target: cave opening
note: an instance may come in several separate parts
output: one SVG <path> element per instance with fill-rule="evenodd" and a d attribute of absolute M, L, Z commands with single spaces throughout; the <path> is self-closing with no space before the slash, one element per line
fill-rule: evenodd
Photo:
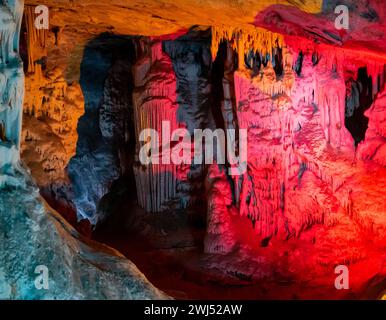
<path fill-rule="evenodd" d="M 277 39 L 276 41 L 276 45 L 273 49 L 273 57 L 272 61 L 274 70 L 277 77 L 278 78 L 280 78 L 283 74 L 284 69 L 283 62 L 283 49 L 279 46 L 278 41 Z"/>
<path fill-rule="evenodd" d="M 101 200 L 98 206 L 99 214 L 108 217 L 97 226 L 91 237 L 96 240 L 117 249 L 137 265 L 142 272 L 158 287 L 167 290 L 172 280 L 175 287 L 185 288 L 191 285 L 192 280 L 184 280 L 188 263 L 202 251 L 206 225 L 205 185 L 202 183 L 205 176 L 205 169 L 192 165 L 189 169 L 186 180 L 178 180 L 175 186 L 177 193 L 177 199 L 170 199 L 165 208 L 158 211 L 156 206 L 150 206 L 158 212 L 145 211 L 141 206 L 135 188 L 134 174 L 142 181 L 145 169 L 135 162 L 134 155 L 137 151 L 135 141 L 129 140 L 130 146 L 125 146 L 125 151 L 129 150 L 129 160 L 127 174 L 115 181 L 108 192 Z M 146 69 L 147 77 L 131 93 L 132 100 L 136 99 L 136 111 L 145 123 L 149 109 L 153 120 L 159 112 L 167 112 L 169 104 L 161 95 L 170 83 L 162 81 L 166 78 L 176 82 L 173 90 L 177 90 L 177 112 L 180 123 L 193 124 L 195 128 L 205 128 L 211 120 L 206 115 L 211 105 L 211 99 L 206 92 L 210 87 L 209 65 L 204 61 L 206 57 L 203 51 L 208 39 L 199 33 L 169 41 L 165 40 L 162 44 L 162 53 L 156 43 L 143 39 L 142 44 L 137 43 L 137 47 L 141 47 L 150 54 L 137 58 L 136 65 L 132 70 L 132 77 L 136 77 L 136 70 Z M 162 182 L 169 178 L 168 172 L 163 172 Z M 147 61 L 149 55 L 157 56 L 156 61 Z M 197 114 L 204 115 L 199 118 L 191 118 Z M 155 181 L 160 177 L 150 174 Z M 117 90 L 115 85 L 107 90 Z M 173 297 L 178 297 L 178 293 L 172 292 Z M 149 195 L 146 201 L 154 201 Z M 135 119 L 130 119 L 130 123 L 134 125 Z M 173 118 L 169 112 L 165 114 L 169 117 Z M 133 173 L 133 166 L 138 168 Z M 151 63 L 148 68 L 146 63 Z"/>
<path fill-rule="evenodd" d="M 302 71 L 304 55 L 302 51 L 300 51 L 297 58 L 293 68 L 297 75 L 300 76 Z"/>
<path fill-rule="evenodd" d="M 238 63 L 238 56 L 237 52 L 228 41 L 221 41 L 218 48 L 217 54 L 212 64 L 211 76 L 212 82 L 212 113 L 214 117 L 217 128 L 225 130 L 228 128 L 232 128 L 237 129 L 237 116 L 234 109 L 234 105 L 236 105 L 235 97 L 234 78 L 234 73 L 237 69 Z M 251 70 L 253 76 L 257 75 L 260 71 L 261 63 L 260 55 L 250 51 L 245 57 L 245 64 L 247 68 Z M 232 177 L 228 174 L 226 174 L 228 182 L 231 188 L 232 198 L 232 204 L 236 203 L 235 185 Z M 227 157 L 226 156 L 224 168 L 229 169 L 230 165 Z M 238 130 L 235 131 L 237 142 L 239 139 Z M 227 153 L 227 145 L 225 145 L 225 153 Z M 237 148 L 238 144 L 236 142 L 236 153 L 238 152 Z"/>
<path fill-rule="evenodd" d="M 26 25 L 25 18 L 23 18 L 21 26 L 20 36 L 19 45 L 19 50 L 20 58 L 21 58 L 23 62 L 23 66 L 24 72 L 27 72 L 28 70 L 28 53 L 27 34 L 27 29 Z"/>
<path fill-rule="evenodd" d="M 368 126 L 369 120 L 365 115 L 365 111 L 369 109 L 373 102 L 373 84 L 372 77 L 368 75 L 366 66 L 358 69 L 357 78 L 350 77 L 346 84 L 346 97 L 345 120 L 345 126 L 351 134 L 354 139 L 356 147 L 361 141 L 364 140 Z"/>
<path fill-rule="evenodd" d="M 77 128 L 78 136 L 76 154 L 70 161 L 68 167 L 68 173 L 73 186 L 74 202 L 77 212 L 80 228 L 83 233 L 90 235 L 92 225 L 97 227 L 115 219 L 119 206 L 126 202 L 130 203 L 136 199 L 136 186 L 132 167 L 134 162 L 135 146 L 135 136 L 132 94 L 134 86 L 131 69 L 136 60 L 136 38 L 120 36 L 106 33 L 100 35 L 89 42 L 84 51 L 80 69 L 80 84 L 84 98 L 84 115 L 79 119 Z"/>
<path fill-rule="evenodd" d="M 259 53 L 252 50 L 251 50 L 246 54 L 245 55 L 245 67 L 251 71 L 251 76 L 254 77 L 258 75 L 260 71 L 261 66 L 263 63 L 265 67 L 267 64 L 267 62 L 262 59 Z"/>
<path fill-rule="evenodd" d="M 207 293 L 208 289 L 205 277 L 205 271 L 197 267 L 204 252 L 204 241 L 206 233 L 207 205 L 207 186 L 203 183 L 208 170 L 207 166 L 191 165 L 189 169 L 188 180 L 179 182 L 179 196 L 183 199 L 190 199 L 187 207 L 171 208 L 162 212 L 146 212 L 138 204 L 138 200 L 133 194 L 131 200 L 121 201 L 123 189 L 136 195 L 134 191 L 127 188 L 128 181 L 120 179 L 112 185 L 110 192 L 102 198 L 99 210 L 109 210 L 108 217 L 93 233 L 93 238 L 117 249 L 135 263 L 150 281 L 176 298 L 183 297 L 196 298 Z M 175 40 L 164 40 L 161 54 L 166 54 L 171 61 L 173 69 L 167 69 L 160 61 L 152 66 L 157 69 L 175 73 L 176 81 L 179 120 L 191 129 L 200 128 L 225 129 L 226 125 L 223 113 L 224 96 L 234 96 L 233 82 L 229 83 L 229 92 L 224 93 L 224 79 L 233 79 L 236 56 L 233 51 L 231 63 L 228 58 L 228 42 L 222 42 L 215 60 L 211 61 L 209 49 L 210 39 L 207 34 L 194 31 Z M 212 283 L 209 290 L 212 294 L 218 291 L 218 285 Z M 147 96 L 147 101 L 152 100 Z"/>
<path fill-rule="evenodd" d="M 214 117 L 216 125 L 216 129 L 217 128 L 225 129 L 225 125 L 221 110 L 221 105 L 224 98 L 223 85 L 223 81 L 225 70 L 225 66 L 227 55 L 227 43 L 224 41 L 222 41 L 219 46 L 216 58 L 212 63 L 212 73 L 211 71 L 212 79 L 212 96 L 211 94 L 212 102 L 212 113 Z"/>

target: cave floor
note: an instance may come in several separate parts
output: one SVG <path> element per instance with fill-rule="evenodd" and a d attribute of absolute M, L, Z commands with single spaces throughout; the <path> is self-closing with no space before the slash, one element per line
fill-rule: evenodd
<path fill-rule="evenodd" d="M 203 241 L 205 234 L 205 228 L 193 225 L 183 214 L 170 213 L 156 216 L 146 215 L 138 206 L 126 204 L 118 209 L 111 218 L 94 232 L 93 238 L 118 250 L 134 263 L 154 285 L 176 299 L 243 299 L 247 300 L 260 299 L 342 299 L 375 298 L 379 295 L 379 287 L 384 286 L 385 278 L 384 254 L 376 248 L 366 251 L 366 259 L 361 259 L 350 266 L 350 290 L 336 290 L 334 284 L 336 276 L 333 266 L 323 266 L 315 263 L 322 251 L 315 250 L 313 242 L 307 240 L 307 231 L 302 239 L 295 239 L 288 241 L 271 241 L 268 248 L 260 248 L 248 251 L 243 247 L 228 255 L 203 254 Z M 249 226 L 247 221 L 239 217 L 234 217 L 238 229 L 243 230 Z M 252 237 L 248 239 L 244 238 L 243 242 L 248 243 L 256 240 Z M 273 247 L 281 250 L 269 250 Z M 144 219 L 138 217 L 148 217 Z"/>

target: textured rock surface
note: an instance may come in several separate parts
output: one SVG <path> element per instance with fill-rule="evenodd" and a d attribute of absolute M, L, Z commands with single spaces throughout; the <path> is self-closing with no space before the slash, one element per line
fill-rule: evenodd
<path fill-rule="evenodd" d="M 23 139 L 23 154 L 36 177 L 66 185 L 65 167 L 74 151 L 76 136 L 74 129 L 82 109 L 81 89 L 84 99 L 84 116 L 79 120 L 76 156 L 70 162 L 68 169 L 73 190 L 51 187 L 60 196 L 70 194 L 79 217 L 88 219 L 94 225 L 105 218 L 104 211 L 98 208 L 100 201 L 109 191 L 111 186 L 122 174 L 131 170 L 129 141 L 134 135 L 129 128 L 133 115 L 137 139 L 142 128 L 160 129 L 162 120 L 171 120 L 172 129 L 184 127 L 190 129 L 219 127 L 248 130 L 248 169 L 242 176 L 231 178 L 225 174 L 228 165 L 217 167 L 161 165 L 141 166 L 137 161 L 135 167 L 138 201 L 148 211 L 158 212 L 167 209 L 188 208 L 196 202 L 207 208 L 206 252 L 212 254 L 204 264 L 212 270 L 241 279 L 274 279 L 277 275 L 307 282 L 329 274 L 333 266 L 344 263 L 354 270 L 362 267 L 371 269 L 367 274 L 357 272 L 355 283 L 359 286 L 376 274 L 384 274 L 384 255 L 386 232 L 384 189 L 386 183 L 384 115 L 385 99 L 385 12 L 382 0 L 346 1 L 350 11 L 350 29 L 338 31 L 334 26 L 336 1 L 167 1 L 109 1 L 64 1 L 48 1 L 52 28 L 47 33 L 27 33 L 29 69 L 38 80 L 27 77 L 26 112 L 32 116 L 26 117 Z M 0 166 L 5 173 L 18 158 L 17 141 L 9 153 L 6 136 L 18 137 L 17 133 L 8 133 L 10 120 L 0 126 L 1 148 L 8 148 Z M 127 48 L 128 38 L 111 35 L 99 35 L 106 31 L 116 34 L 152 36 L 133 43 L 136 50 Z M 194 37 L 211 31 L 212 47 L 208 38 Z M 131 64 L 126 55 L 136 58 L 131 79 Z M 197 27 L 183 35 L 193 24 L 207 27 Z M 71 116 L 64 121 L 67 110 L 71 110 Z M 130 87 L 131 80 L 135 87 L 133 96 Z M 224 58 L 222 66 L 216 59 Z M 15 124 L 20 117 L 14 113 Z"/>
<path fill-rule="evenodd" d="M 295 41 L 289 37 L 285 37 L 283 50 L 283 74 L 278 76 L 274 73 L 272 55 L 266 66 L 261 64 L 258 76 L 253 75 L 250 66 L 245 67 L 242 61 L 242 70 L 234 73 L 235 106 L 237 127 L 248 129 L 248 170 L 244 176 L 236 178 L 236 196 L 240 193 L 240 197 L 236 202 L 242 216 L 246 216 L 252 221 L 253 227 L 263 239 L 271 237 L 276 234 L 283 234 L 284 238 L 298 236 L 300 232 L 311 227 L 315 224 L 324 224 L 336 219 L 340 210 L 345 211 L 347 215 L 354 219 L 358 215 L 364 214 L 374 223 L 379 222 L 379 226 L 373 228 L 376 234 L 383 229 L 383 213 L 374 208 L 373 214 L 352 211 L 353 203 L 363 203 L 369 196 L 365 191 L 368 187 L 366 182 L 359 185 L 351 177 L 365 177 L 368 173 L 361 162 L 355 163 L 354 141 L 345 127 L 346 91 L 345 75 L 365 65 L 374 79 L 384 79 L 383 61 L 367 61 L 351 54 L 316 46 L 307 47 L 307 41 Z M 257 48 L 257 55 L 264 56 L 268 50 L 260 47 L 252 42 L 242 42 L 257 36 L 239 36 L 239 31 L 215 31 L 223 34 L 212 39 L 215 43 L 219 42 L 218 38 L 238 39 L 239 43 L 236 48 L 244 52 L 246 44 Z M 368 135 L 373 136 L 383 117 L 370 117 L 370 127 Z M 375 114 L 378 105 L 382 105 L 383 94 L 381 93 L 368 114 Z M 313 55 L 319 50 L 323 52 L 316 64 L 312 61 Z M 299 70 L 294 66 L 300 51 L 302 55 L 302 60 Z M 351 194 L 360 188 L 364 189 L 362 195 L 357 197 Z M 383 177 L 383 168 L 371 163 L 374 168 Z M 231 104 L 231 99 L 224 99 L 223 106 Z M 378 88 L 373 86 L 372 96 L 376 96 Z M 380 233 L 380 239 L 384 238 L 386 234 Z M 229 89 L 224 84 L 224 92 Z M 380 87 L 385 84 L 381 80 Z"/>
<path fill-rule="evenodd" d="M 178 164 L 162 164 L 164 157 L 171 152 L 168 142 L 175 129 L 186 128 L 193 137 L 193 129 L 204 128 L 214 128 L 214 122 L 211 112 L 211 99 L 209 38 L 207 34 L 201 34 L 199 30 L 193 31 L 186 35 L 174 40 L 162 41 L 157 40 L 150 45 L 151 49 L 140 58 L 134 68 L 134 76 L 136 88 L 133 98 L 134 98 L 136 133 L 137 140 L 142 130 L 150 128 L 156 130 L 159 134 L 159 142 L 163 146 L 159 164 L 150 165 L 146 166 L 139 164 L 139 158 L 135 169 L 138 197 L 142 207 L 151 212 L 158 212 L 170 208 L 192 209 L 205 201 L 199 193 L 204 187 L 204 166 L 200 165 Z M 162 122 L 168 122 L 170 127 L 169 138 L 162 136 Z M 192 148 L 193 141 L 189 136 L 187 148 Z M 142 144 L 137 144 L 137 153 L 138 155 Z"/>
<path fill-rule="evenodd" d="M 22 107 L 24 91 L 24 78 L 22 70 L 22 63 L 18 54 L 18 39 L 20 32 L 23 3 L 15 0 L 6 5 L 0 5 L 0 35 L 1 43 L 0 52 L 0 93 L 1 97 L 0 102 L 0 175 L 12 175 L 20 157 L 20 140 L 22 116 Z M 0 187 L 4 182 L 5 178 L 0 178 Z"/>
<path fill-rule="evenodd" d="M 75 155 L 78 137 L 77 130 L 78 120 L 84 112 L 84 102 L 83 95 L 78 81 L 70 82 L 65 81 L 65 71 L 63 65 L 55 65 L 47 69 L 47 49 L 57 47 L 55 34 L 43 29 L 39 30 L 34 27 L 35 14 L 34 7 L 26 6 L 24 13 L 24 18 L 22 26 L 23 34 L 21 38 L 21 50 L 24 61 L 24 66 L 26 71 L 25 82 L 25 95 L 23 111 L 24 110 L 21 151 L 21 157 L 30 170 L 43 195 L 53 206 L 61 211 L 68 221 L 75 225 L 76 217 L 75 207 L 72 201 L 73 193 L 66 169 L 70 159 Z"/>
<path fill-rule="evenodd" d="M 150 0 L 145 2 L 137 0 L 128 2 L 119 0 L 98 2 L 89 0 L 85 1 L 77 0 L 73 1 L 63 0 L 59 1 L 49 0 L 44 3 L 50 7 L 51 26 L 60 28 L 59 36 L 60 40 L 68 45 L 58 48 L 48 49 L 48 55 L 54 58 L 47 64 L 70 64 L 66 74 L 69 79 L 77 79 L 79 75 L 79 67 L 84 47 L 89 39 L 103 32 L 109 31 L 117 34 L 134 35 L 159 36 L 174 33 L 188 29 L 195 25 L 212 26 L 232 26 L 244 28 L 249 28 L 252 23 L 286 34 L 290 33 L 313 37 L 317 35 L 334 43 L 341 43 L 334 38 L 342 39 L 345 46 L 355 48 L 363 46 L 381 55 L 385 50 L 383 39 L 385 23 L 383 5 L 382 0 L 372 0 L 370 4 L 367 0 L 358 1 L 354 0 L 346 1 L 350 7 L 351 32 L 341 34 L 334 28 L 336 0 L 310 0 L 304 1 L 294 0 L 290 1 L 286 0 L 275 1 L 265 0 L 260 1 L 240 0 L 236 1 L 230 0 L 226 1 L 212 0 L 204 1 L 196 0 L 192 1 Z M 42 4 L 37 0 L 26 0 L 27 5 L 37 5 Z"/>
<path fill-rule="evenodd" d="M 146 45 L 144 51 L 133 68 L 133 73 L 135 89 L 133 94 L 134 114 L 134 119 L 137 141 L 143 129 L 155 129 L 159 134 L 159 143 L 163 149 L 169 148 L 162 135 L 162 121 L 168 121 L 170 132 L 175 130 L 180 126 L 177 120 L 176 83 L 176 79 L 171 60 L 166 54 L 162 52 L 162 42 L 156 40 L 155 43 Z M 162 164 L 163 155 L 161 151 L 159 164 L 152 164 L 143 166 L 140 162 L 138 156 L 142 146 L 138 141 L 136 147 L 136 162 L 133 169 L 135 174 L 138 198 L 139 204 L 146 210 L 150 212 L 159 212 L 166 209 L 167 206 L 177 201 L 177 180 L 180 175 L 178 166 L 173 164 Z M 145 142 L 149 133 L 146 133 Z"/>
<path fill-rule="evenodd" d="M 167 296 L 152 286 L 134 264 L 113 249 L 85 239 L 80 235 L 40 198 L 38 188 L 18 172 L 11 186 L 3 187 L 0 193 L 0 299 L 151 299 L 166 299 Z M 44 266 L 48 268 L 48 289 L 38 290 L 35 286 L 35 280 L 38 275 L 35 271 L 36 266 Z"/>
<path fill-rule="evenodd" d="M 39 195 L 39 191 L 20 164 L 20 152 L 21 124 L 23 89 L 22 64 L 18 56 L 18 40 L 22 8 L 22 1 L 9 1 L 8 6 L 0 5 L 1 28 L 2 34 L 7 36 L 1 38 L 2 52 L 1 71 L 0 76 L 2 97 L 0 113 L 1 124 L 0 160 L 0 299 L 160 299 L 168 297 L 152 286 L 133 264 L 113 249 L 91 242 L 87 242 L 53 210 L 48 207 Z M 48 267 L 48 290 L 38 290 L 35 284 L 36 276 L 35 269 L 38 265 Z M 44 105 L 36 111 L 58 116 L 57 122 L 63 120 L 60 108 Z M 46 131 L 51 132 L 52 126 Z M 54 99 L 57 93 L 54 89 Z M 60 97 L 65 94 L 62 90 Z"/>
<path fill-rule="evenodd" d="M 78 83 L 67 84 L 63 78 L 62 71 L 57 69 L 45 76 L 40 76 L 36 73 L 26 75 L 26 98 L 24 102 L 24 110 L 21 151 L 21 157 L 29 168 L 42 193 L 52 206 L 68 211 L 66 218 L 73 223 L 76 222 L 72 200 L 72 190 L 66 169 L 71 158 L 75 155 L 77 139 L 77 126 L 79 117 L 83 114 L 83 96 Z"/>
<path fill-rule="evenodd" d="M 63 0 L 57 1 L 49 0 L 44 3 L 50 7 L 50 25 L 60 28 L 59 37 L 59 43 L 67 44 L 58 48 L 48 48 L 48 56 L 52 57 L 48 64 L 70 65 L 67 73 L 68 79 L 79 76 L 79 66 L 84 48 L 89 39 L 105 32 L 113 32 L 114 34 L 131 35 L 159 36 L 176 33 L 190 28 L 195 25 L 209 26 L 215 24 L 220 24 L 245 26 L 253 22 L 255 16 L 259 11 L 272 5 L 272 1 L 267 0 L 259 1 L 251 1 L 247 0 L 239 1 L 230 0 L 226 1 L 210 0 L 205 2 L 198 0 L 167 1 L 151 0 L 145 2 L 137 0 L 131 1 L 114 0 L 110 1 L 76 1 Z M 297 7 L 308 12 L 316 13 L 321 11 L 322 4 L 320 0 L 295 1 L 275 0 L 274 4 L 280 3 Z M 40 5 L 38 0 L 27 0 L 26 5 Z"/>
<path fill-rule="evenodd" d="M 191 138 L 190 148 L 193 149 L 193 137 L 195 129 L 215 129 L 214 119 L 212 113 L 213 92 L 212 87 L 212 74 L 209 45 L 210 47 L 210 37 L 208 31 L 202 31 L 193 28 L 187 34 L 172 41 L 164 41 L 164 52 L 169 55 L 172 61 L 177 81 L 177 119 L 181 126 L 185 127 L 189 131 Z M 205 211 L 205 204 L 206 200 L 202 193 L 205 187 L 205 165 L 193 163 L 191 165 L 187 165 L 179 170 L 184 172 L 183 177 L 177 186 L 179 196 L 182 201 L 182 207 L 188 208 L 189 212 L 199 213 Z M 204 151 L 205 143 L 203 143 L 202 151 Z"/>
<path fill-rule="evenodd" d="M 376 162 L 385 167 L 386 165 L 386 147 L 385 143 L 386 137 L 386 91 L 380 92 L 380 94 L 371 107 L 366 113 L 369 119 L 369 127 L 366 133 L 366 137 L 364 141 L 359 145 L 359 153 L 363 159 L 370 159 Z"/>
<path fill-rule="evenodd" d="M 235 248 L 236 240 L 234 229 L 231 222 L 232 206 L 232 195 L 231 188 L 225 173 L 226 169 L 215 164 L 210 166 L 207 179 L 207 188 L 209 195 L 208 199 L 207 222 L 208 227 L 207 231 L 207 235 L 205 239 L 205 252 L 219 254 L 232 252 Z M 233 210 L 233 214 L 238 214 L 237 210 Z"/>
<path fill-rule="evenodd" d="M 78 121 L 78 140 L 76 154 L 71 160 L 68 167 L 69 176 L 74 189 L 74 201 L 79 219 L 88 219 L 94 225 L 105 217 L 97 215 L 97 208 L 99 201 L 108 191 L 113 182 L 118 179 L 124 169 L 125 157 L 120 150 L 124 147 L 129 131 L 127 125 L 129 119 L 131 102 L 130 80 L 131 76 L 130 70 L 131 64 L 129 58 L 133 49 L 130 40 L 122 37 L 107 35 L 102 35 L 90 41 L 84 54 L 82 63 L 80 84 L 84 97 L 85 115 Z"/>

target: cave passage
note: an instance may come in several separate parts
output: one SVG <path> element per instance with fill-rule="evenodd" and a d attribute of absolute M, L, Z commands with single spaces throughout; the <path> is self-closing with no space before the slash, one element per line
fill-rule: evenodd
<path fill-rule="evenodd" d="M 348 94 L 346 96 L 345 125 L 354 139 L 356 147 L 362 140 L 364 140 L 368 126 L 369 120 L 365 115 L 365 111 L 369 109 L 373 102 L 373 92 L 372 77 L 368 75 L 366 66 L 358 69 L 357 79 L 355 80 L 351 78 L 347 83 L 348 88 L 347 89 Z"/>
<path fill-rule="evenodd" d="M 27 29 L 26 27 L 25 16 L 22 21 L 21 28 L 19 44 L 19 53 L 21 58 L 23 62 L 23 66 L 24 72 L 27 72 L 28 70 L 28 61 L 29 61 L 28 57 L 28 53 L 27 34 Z"/>
<path fill-rule="evenodd" d="M 139 206 L 137 200 L 133 195 L 136 191 L 128 186 L 132 180 L 119 178 L 112 186 L 111 190 L 101 201 L 100 207 L 107 208 L 109 217 L 93 232 L 93 238 L 117 249 L 133 261 L 156 286 L 166 291 L 176 298 L 193 298 L 214 296 L 223 297 L 231 297 L 240 294 L 231 290 L 220 293 L 218 284 L 210 284 L 208 289 L 205 272 L 196 267 L 203 254 L 206 229 L 206 197 L 207 191 L 203 181 L 206 175 L 206 168 L 196 168 L 191 166 L 190 179 L 178 187 L 183 189 L 181 195 L 191 197 L 188 209 L 169 210 L 159 213 L 148 213 Z M 163 52 L 169 55 L 176 75 L 180 120 L 196 128 L 218 128 L 225 129 L 225 123 L 222 111 L 222 103 L 224 99 L 223 81 L 227 56 L 227 43 L 222 41 L 215 61 L 205 61 L 209 47 L 209 37 L 205 34 L 193 33 L 173 41 L 165 41 Z M 242 289 L 242 295 L 248 296 L 248 290 Z"/>
<path fill-rule="evenodd" d="M 114 193 L 110 196 L 111 190 L 117 190 L 116 185 L 127 186 L 120 191 L 121 198 L 131 197 L 136 194 L 134 176 L 132 170 L 132 164 L 134 160 L 135 144 L 132 99 L 133 83 L 131 68 L 136 56 L 134 41 L 131 37 L 122 37 L 109 34 L 103 34 L 90 41 L 85 48 L 81 66 L 80 83 L 84 97 L 85 113 L 78 121 L 78 138 L 76 154 L 70 161 L 68 168 L 68 173 L 73 185 L 74 195 L 74 201 L 79 219 L 89 220 L 94 226 L 109 217 L 110 210 L 106 204 L 110 198 L 114 199 Z"/>
<path fill-rule="evenodd" d="M 214 117 L 216 128 L 224 129 L 225 127 L 223 116 L 222 117 L 221 105 L 224 98 L 223 86 L 224 70 L 226 61 L 227 47 L 227 43 L 224 41 L 222 41 L 219 46 L 218 52 L 216 58 L 212 63 L 211 81 L 212 83 L 212 92 L 211 96 L 212 100 L 211 107 L 212 105 L 212 113 Z"/>

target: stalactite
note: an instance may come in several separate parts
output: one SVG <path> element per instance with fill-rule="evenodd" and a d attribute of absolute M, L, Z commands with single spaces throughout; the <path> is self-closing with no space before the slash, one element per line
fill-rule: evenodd
<path fill-rule="evenodd" d="M 218 49 L 221 42 L 226 40 L 232 43 L 234 49 L 238 52 L 239 60 L 239 69 L 245 69 L 245 54 L 252 50 L 262 56 L 270 55 L 271 59 L 274 55 L 274 48 L 278 47 L 282 48 L 284 44 L 283 38 L 280 34 L 274 33 L 264 29 L 252 27 L 248 29 L 235 27 L 222 26 L 220 27 L 212 27 L 212 42 L 211 49 L 212 59 L 215 59 L 217 54 Z"/>
<path fill-rule="evenodd" d="M 255 28 L 245 29 L 229 27 L 212 27 L 212 47 L 211 45 L 212 58 L 215 58 L 219 46 L 222 41 L 227 41 L 238 54 L 238 72 L 244 74 L 246 78 L 253 78 L 254 85 L 264 92 L 272 96 L 276 95 L 285 94 L 289 95 L 294 82 L 294 73 L 292 69 L 293 61 L 293 56 L 288 49 L 284 41 L 283 36 L 260 28 Z M 244 59 L 249 55 L 254 54 L 259 56 L 262 62 L 259 74 L 251 74 L 246 67 L 248 65 Z M 276 54 L 279 49 L 281 53 L 281 62 L 283 66 L 283 70 L 279 76 L 275 72 Z M 267 60 L 265 65 L 262 63 Z"/>
<path fill-rule="evenodd" d="M 347 158 L 354 157 L 354 142 L 344 124 L 345 117 L 346 73 L 356 71 L 358 66 L 366 65 L 377 80 L 378 87 L 384 86 L 384 64 L 379 61 L 371 63 L 361 56 L 356 56 L 349 50 L 342 50 L 306 41 L 302 43 L 286 39 L 283 48 L 283 78 L 277 77 L 270 62 L 260 68 L 260 75 L 253 76 L 241 67 L 234 74 L 234 82 L 238 126 L 248 130 L 248 172 L 235 180 L 237 199 L 240 215 L 249 218 L 256 232 L 265 240 L 278 233 L 286 236 L 299 236 L 302 231 L 315 224 L 330 223 L 339 206 L 352 215 L 352 202 L 347 197 L 347 183 L 349 176 L 344 174 L 336 162 L 336 152 L 344 152 Z M 293 70 L 295 58 L 301 53 L 302 58 L 297 70 Z M 305 190 L 316 190 L 320 190 L 317 196 L 305 193 Z M 346 164 L 343 159 L 340 164 L 344 167 Z M 224 98 L 224 105 L 230 103 Z M 233 37 L 233 33 L 228 33 L 228 37 Z M 334 194 L 343 195 L 336 198 Z"/>
<path fill-rule="evenodd" d="M 42 71 L 42 63 L 41 59 L 47 55 L 47 42 L 48 30 L 44 29 L 38 29 L 34 26 L 35 16 L 35 6 L 25 6 L 24 16 L 27 36 L 28 63 L 28 73 L 36 73 L 40 75 Z"/>
<path fill-rule="evenodd" d="M 0 17 L 2 22 L 0 28 L 0 63 L 8 64 L 12 59 L 18 58 L 21 21 L 23 10 L 24 0 L 7 0 L 9 1 L 4 1 L 0 8 Z"/>
<path fill-rule="evenodd" d="M 159 134 L 159 142 L 161 145 L 162 139 L 162 122 L 167 121 L 171 124 L 170 128 L 171 132 L 177 129 L 179 125 L 177 118 L 176 89 L 176 79 L 170 58 L 162 52 L 162 48 L 159 41 L 151 45 L 151 50 L 143 50 L 144 54 L 133 68 L 134 81 L 136 88 L 133 94 L 134 117 L 135 129 L 137 140 L 142 130 L 150 128 L 156 130 Z M 180 168 L 173 164 L 162 164 L 162 157 L 165 156 L 161 154 L 160 164 L 141 165 L 138 158 L 133 168 L 136 180 L 137 192 L 139 203 L 147 212 L 160 212 L 168 207 L 166 206 L 177 199 L 177 180 L 180 175 Z M 163 145 L 163 150 L 169 150 L 167 145 Z M 137 145 L 137 156 L 141 146 Z"/>

